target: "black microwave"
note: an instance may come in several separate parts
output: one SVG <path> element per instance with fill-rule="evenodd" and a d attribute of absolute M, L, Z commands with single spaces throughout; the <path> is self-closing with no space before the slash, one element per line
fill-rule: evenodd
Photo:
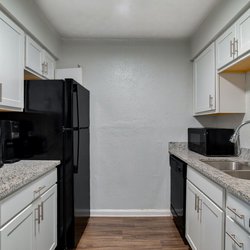
<path fill-rule="evenodd" d="M 235 145 L 229 141 L 234 132 L 234 129 L 216 128 L 188 128 L 188 149 L 190 150 L 206 156 L 234 156 L 235 154 Z"/>

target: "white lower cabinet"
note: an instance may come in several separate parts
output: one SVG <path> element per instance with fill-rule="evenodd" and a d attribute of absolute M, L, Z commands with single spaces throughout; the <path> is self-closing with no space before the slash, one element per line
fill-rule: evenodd
<path fill-rule="evenodd" d="M 224 212 L 209 199 L 204 195 L 201 195 L 200 202 L 201 209 L 200 207 L 201 219 L 200 218 L 201 227 L 201 240 L 200 249 L 205 250 L 222 250 L 224 246 Z"/>
<path fill-rule="evenodd" d="M 249 250 L 250 248 L 250 235 L 238 225 L 233 221 L 233 219 L 227 216 L 226 219 L 226 226 L 225 245 L 225 250 Z"/>
<path fill-rule="evenodd" d="M 0 249 L 3 250 L 34 250 L 33 243 L 33 212 L 32 205 L 30 205 L 12 220 L 3 227 L 0 231 Z"/>
<path fill-rule="evenodd" d="M 56 185 L 53 186 L 53 187 L 49 189 L 46 193 L 42 195 L 40 199 L 37 200 L 34 206 L 34 220 L 35 228 L 34 230 L 36 250 L 50 250 L 55 249 L 55 248 L 57 244 L 57 208 L 56 210 L 57 202 L 57 198 Z"/>
<path fill-rule="evenodd" d="M 56 173 L 56 169 L 45 176 L 40 178 L 17 192 L 17 193 L 10 196 L 0 203 L 0 226 L 0 250 L 54 250 L 57 245 L 57 194 Z M 17 208 L 13 210 L 13 205 Z"/>
<path fill-rule="evenodd" d="M 226 222 L 225 245 L 225 249 L 228 250 L 249 250 L 250 248 L 250 205 L 232 195 L 232 194 L 228 193 L 227 195 L 226 206 Z"/>
<path fill-rule="evenodd" d="M 211 200 L 205 195 L 189 181 L 187 179 L 186 210 L 186 237 L 189 243 L 193 250 L 220 250 L 224 249 L 224 212 Z"/>
<path fill-rule="evenodd" d="M 193 185 L 188 181 L 187 180 L 186 197 L 186 237 L 189 243 L 193 250 L 195 250 L 199 249 L 200 235 L 200 218 L 199 214 L 197 210 L 197 201 L 199 190 Z"/>

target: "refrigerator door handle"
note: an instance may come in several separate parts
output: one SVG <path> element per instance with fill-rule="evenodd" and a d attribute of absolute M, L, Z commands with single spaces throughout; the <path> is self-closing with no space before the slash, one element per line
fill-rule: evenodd
<path fill-rule="evenodd" d="M 78 87 L 76 83 L 74 86 L 74 91 L 76 95 L 76 100 L 77 116 L 77 127 L 75 128 L 77 132 L 77 161 L 75 165 L 74 163 L 74 173 L 78 173 L 79 159 L 80 141 L 80 129 L 79 112 L 79 102 Z"/>
<path fill-rule="evenodd" d="M 71 131 L 79 131 L 79 129 L 82 129 L 77 127 L 69 128 L 63 126 L 62 128 L 62 132 Z"/>

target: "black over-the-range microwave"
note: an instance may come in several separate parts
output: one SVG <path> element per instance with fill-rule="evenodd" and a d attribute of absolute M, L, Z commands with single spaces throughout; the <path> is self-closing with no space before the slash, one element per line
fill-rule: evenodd
<path fill-rule="evenodd" d="M 230 137 L 234 134 L 234 129 L 216 128 L 188 128 L 188 148 L 193 151 L 206 156 L 234 156 L 235 154 L 235 145 L 229 141 Z"/>

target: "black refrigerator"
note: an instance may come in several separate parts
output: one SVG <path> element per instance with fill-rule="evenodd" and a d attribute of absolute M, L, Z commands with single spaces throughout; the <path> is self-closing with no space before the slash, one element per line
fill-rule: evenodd
<path fill-rule="evenodd" d="M 58 250 L 71 249 L 76 246 L 87 224 L 90 213 L 90 180 L 89 157 L 89 91 L 76 82 L 72 79 L 67 79 L 63 80 L 34 80 L 26 81 L 24 86 L 25 106 L 23 113 L 11 113 L 1 114 L 0 118 L 16 120 L 20 121 L 20 146 L 17 151 L 19 159 L 56 160 L 60 160 L 61 164 L 58 169 Z M 76 218 L 75 211 L 78 210 L 79 218 Z"/>

